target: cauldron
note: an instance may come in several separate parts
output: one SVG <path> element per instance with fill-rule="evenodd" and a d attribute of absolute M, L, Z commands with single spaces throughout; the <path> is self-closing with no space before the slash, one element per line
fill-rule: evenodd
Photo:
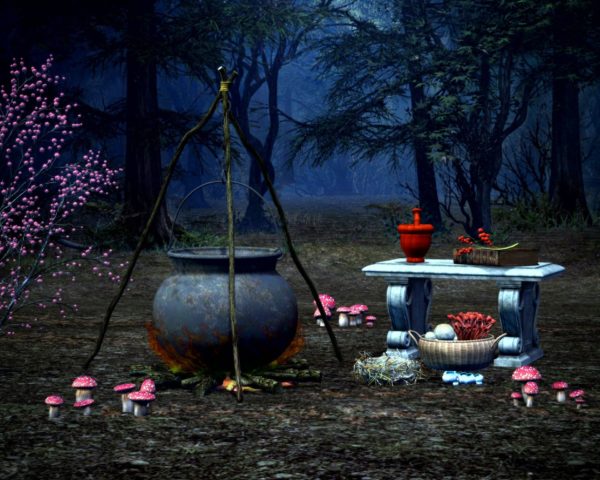
<path fill-rule="evenodd" d="M 171 369 L 190 372 L 202 370 L 217 371 L 231 371 L 233 367 L 229 304 L 228 274 L 229 264 L 228 249 L 224 247 L 203 247 L 171 250 L 167 253 L 176 268 L 174 274 L 163 281 L 154 298 L 152 322 L 147 325 L 151 347 Z M 268 364 L 279 357 L 295 338 L 298 321 L 297 303 L 294 293 L 289 285 L 278 273 L 275 268 L 282 253 L 279 248 L 236 247 L 234 256 L 235 280 L 235 297 L 238 343 L 241 368 L 247 370 Z"/>

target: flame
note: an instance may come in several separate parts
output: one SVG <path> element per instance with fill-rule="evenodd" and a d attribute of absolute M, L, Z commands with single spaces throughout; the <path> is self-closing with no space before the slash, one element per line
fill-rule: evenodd
<path fill-rule="evenodd" d="M 294 337 L 290 344 L 282 354 L 275 360 L 270 365 L 279 365 L 283 364 L 296 355 L 304 348 L 305 344 L 305 339 L 303 333 L 303 329 L 302 322 L 298 318 L 296 332 Z"/>

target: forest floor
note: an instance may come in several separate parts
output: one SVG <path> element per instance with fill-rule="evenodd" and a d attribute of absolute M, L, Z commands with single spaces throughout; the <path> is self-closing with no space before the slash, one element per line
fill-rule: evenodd
<path fill-rule="evenodd" d="M 540 247 L 540 259 L 564 265 L 567 272 L 542 284 L 538 324 L 545 356 L 534 363 L 544 377 L 534 408 L 514 407 L 508 397 L 515 388 L 510 369 L 488 367 L 483 386 L 443 384 L 439 372 L 411 386 L 367 386 L 352 377 L 352 365 L 361 352 L 383 352 L 388 328 L 385 281 L 364 277 L 360 268 L 377 261 L 403 256 L 397 243 L 387 235 L 381 219 L 359 202 L 327 198 L 328 204 L 287 205 L 293 235 L 300 257 L 320 292 L 332 294 L 340 304 L 365 303 L 378 318 L 374 329 L 333 327 L 345 360 L 338 364 L 324 328 L 314 325 L 310 294 L 288 255 L 281 260 L 277 270 L 290 282 L 296 293 L 307 345 L 299 355 L 324 374 L 321 382 L 306 383 L 277 393 L 247 393 L 239 405 L 232 394 L 221 390 L 202 397 L 184 389 L 160 389 L 150 417 L 123 415 L 111 386 L 128 380 L 132 364 L 154 365 L 160 362 L 148 346 L 144 324 L 150 317 L 154 292 L 172 269 L 163 251 L 144 252 L 135 271 L 135 282 L 117 308 L 102 350 L 89 371 L 101 383 L 95 394 L 97 406 L 87 418 L 67 406 L 57 421 L 48 420 L 44 397 L 60 392 L 70 404 L 73 394 L 70 384 L 94 346 L 99 323 L 115 290 L 83 276 L 67 292 L 81 304 L 80 315 L 63 321 L 51 313 L 34 322 L 34 312 L 20 314 L 14 336 L 0 336 L 0 479 L 101 479 L 126 478 L 211 479 L 392 479 L 496 478 L 519 479 L 600 478 L 600 386 L 600 229 L 562 230 L 522 234 L 514 233 L 511 239 Z M 497 290 L 493 282 L 465 282 L 435 281 L 431 318 L 433 324 L 443 322 L 446 314 L 468 309 L 497 314 Z M 577 410 L 572 402 L 557 404 L 549 385 L 559 378 L 587 391 L 588 406 Z M 428 258 L 448 258 L 456 243 L 449 234 L 436 237 Z M 125 251 L 116 257 L 128 258 Z"/>

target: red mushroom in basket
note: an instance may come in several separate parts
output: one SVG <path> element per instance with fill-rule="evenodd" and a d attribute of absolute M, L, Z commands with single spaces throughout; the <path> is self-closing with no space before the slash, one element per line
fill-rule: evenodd
<path fill-rule="evenodd" d="M 58 395 L 52 395 L 45 398 L 45 403 L 49 408 L 49 419 L 56 418 L 60 416 L 60 407 L 64 402 L 63 398 Z"/>
<path fill-rule="evenodd" d="M 523 388 L 525 383 L 533 381 L 541 380 L 542 377 L 539 371 L 535 367 L 528 365 L 527 365 L 516 368 L 513 372 L 511 379 L 522 384 L 522 393 L 525 400 L 527 399 L 527 395 Z"/>
<path fill-rule="evenodd" d="M 523 388 L 523 392 L 527 395 L 526 398 L 526 406 L 528 407 L 532 407 L 533 405 L 533 400 L 535 396 L 539 393 L 539 388 L 536 382 L 531 381 L 524 384 Z"/>
<path fill-rule="evenodd" d="M 80 376 L 74 379 L 72 383 L 72 387 L 76 389 L 75 396 L 75 401 L 78 402 L 82 400 L 88 399 L 92 398 L 93 394 L 93 390 L 97 387 L 97 383 L 94 378 L 90 376 L 84 375 L 85 376 Z"/>
<path fill-rule="evenodd" d="M 555 392 L 556 390 L 556 400 L 561 403 L 564 403 L 566 400 L 566 390 L 569 386 L 566 382 L 562 381 L 557 381 L 552 384 L 551 387 Z"/>
<path fill-rule="evenodd" d="M 113 391 L 121 395 L 122 409 L 122 413 L 129 413 L 133 412 L 133 406 L 132 402 L 128 398 L 128 394 L 132 392 L 136 389 L 136 385 L 133 383 L 126 383 L 115 386 L 113 389 Z"/>

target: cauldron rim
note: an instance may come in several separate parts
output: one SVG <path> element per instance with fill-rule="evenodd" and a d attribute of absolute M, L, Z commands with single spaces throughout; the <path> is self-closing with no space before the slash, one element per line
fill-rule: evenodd
<path fill-rule="evenodd" d="M 167 252 L 168 257 L 175 260 L 225 260 L 229 258 L 228 247 L 214 247 L 202 247 L 182 248 L 172 249 Z M 283 253 L 281 249 L 277 247 L 260 247 L 236 246 L 234 249 L 234 259 L 252 259 L 256 260 L 265 259 L 278 259 L 282 257 Z"/>

